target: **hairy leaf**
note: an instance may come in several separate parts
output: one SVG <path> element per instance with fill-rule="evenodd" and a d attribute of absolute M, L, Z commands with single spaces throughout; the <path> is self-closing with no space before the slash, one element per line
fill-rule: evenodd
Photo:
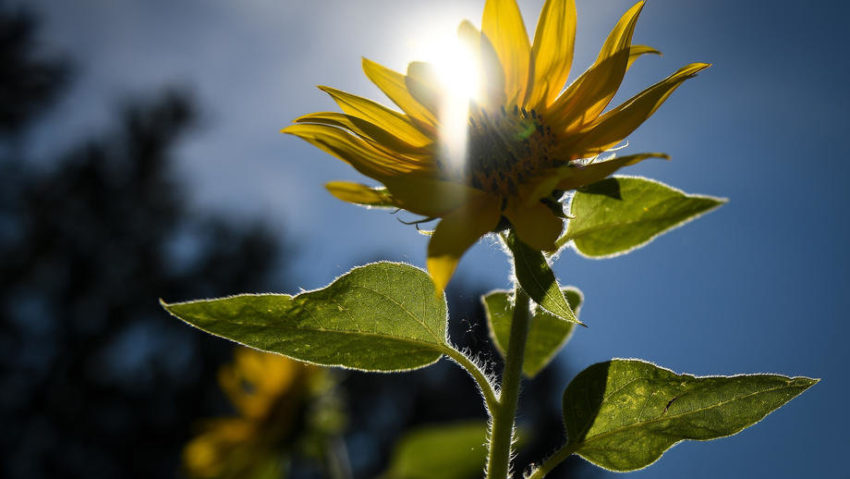
<path fill-rule="evenodd" d="M 381 479 L 463 479 L 481 474 L 486 460 L 486 445 L 487 424 L 483 421 L 471 421 L 447 425 L 437 425 L 420 428 L 407 433 L 396 446 L 392 456 L 389 469 Z"/>
<path fill-rule="evenodd" d="M 579 455 L 598 466 L 615 471 L 629 471 L 643 468 L 654 462 L 668 449 L 682 440 L 708 440 L 732 435 L 754 424 L 816 383 L 817 379 L 766 374 L 750 375 L 697 377 L 685 374 L 679 375 L 645 361 L 616 359 L 591 366 L 579 374 L 567 387 L 563 399 L 564 417 L 569 443 Z"/>
<path fill-rule="evenodd" d="M 645 245 L 661 234 L 700 216 L 725 203 L 725 199 L 706 196 L 690 195 L 656 181 L 637 177 L 613 177 L 598 182 L 581 189 L 574 194 L 570 204 L 570 220 L 565 234 L 556 242 L 559 248 L 572 241 L 577 251 L 586 256 L 600 258 L 623 254 Z"/>
<path fill-rule="evenodd" d="M 534 302 L 544 309 L 562 320 L 583 325 L 574 314 L 555 277 L 543 253 L 527 246 L 514 235 L 510 234 L 505 240 L 513 255 L 516 278 L 520 285 Z"/>
<path fill-rule="evenodd" d="M 531 318 L 523 363 L 523 373 L 528 377 L 533 377 L 541 371 L 555 356 L 571 337 L 575 324 L 567 322 L 536 306 Z M 503 356 L 508 349 L 514 307 L 508 291 L 494 291 L 482 297 L 492 337 L 497 348 Z M 568 286 L 562 290 L 577 318 L 583 297 L 579 290 Z"/>
<path fill-rule="evenodd" d="M 419 368 L 437 361 L 448 347 L 446 338 L 447 310 L 444 296 L 437 297 L 428 273 L 412 266 L 398 263 L 380 262 L 352 269 L 325 288 L 292 296 L 281 294 L 244 295 L 163 305 L 171 314 L 204 331 L 261 350 L 279 353 L 299 360 L 329 366 L 338 366 L 370 371 L 395 371 Z"/>

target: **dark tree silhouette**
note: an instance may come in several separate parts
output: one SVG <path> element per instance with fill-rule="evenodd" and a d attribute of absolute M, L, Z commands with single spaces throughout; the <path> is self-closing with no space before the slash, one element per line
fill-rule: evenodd
<path fill-rule="evenodd" d="M 58 99 L 71 78 L 67 61 L 41 55 L 35 47 L 37 21 L 29 14 L 10 12 L 0 6 L 0 135 L 0 454 L 0 477 L 36 479 L 50 477 L 144 478 L 177 476 L 182 447 L 193 434 L 198 419 L 225 414 L 230 410 L 214 380 L 218 365 L 230 359 L 231 344 L 192 329 L 165 315 L 155 299 L 179 300 L 262 290 L 286 290 L 280 271 L 287 264 L 280 243 L 261 223 L 236 222 L 212 215 L 200 215 L 188 205 L 172 169 L 174 148 L 192 130 L 197 112 L 189 92 L 175 89 L 128 105 L 119 113 L 114 131 L 84 140 L 54 160 L 49 169 L 37 172 L 21 154 L 27 130 Z M 426 370 L 396 375 L 350 373 L 343 382 L 351 411 L 347 440 L 357 478 L 373 478 L 385 465 L 395 440 L 409 427 L 485 416 L 471 379 L 447 360 Z M 554 450 L 562 440 L 559 406 L 553 399 L 563 389 L 563 376 L 553 367 L 523 387 L 521 418 L 533 432 L 517 461 L 520 468 Z M 498 365 L 500 360 L 490 344 L 478 293 L 455 285 L 450 294 L 452 339 Z M 292 478 L 319 477 L 319 468 L 295 458 Z M 551 477 L 590 477 L 594 471 L 571 464 Z"/>
<path fill-rule="evenodd" d="M 36 21 L 32 15 L 24 11 L 7 12 L 0 16 L 0 63 L 3 67 L 0 71 L 0 135 L 7 135 L 19 132 L 23 129 L 40 113 L 52 103 L 68 79 L 68 65 L 63 60 L 39 58 L 35 41 Z M 4 2 L 0 2 L 1 9 Z"/>
<path fill-rule="evenodd" d="M 36 57 L 33 47 L 36 22 L 25 13 L 0 14 L 0 52 L 5 66 L 0 75 L 0 130 L 3 136 L 0 169 L 0 422 L 1 476 L 10 478 L 69 477 L 173 477 L 178 468 L 180 452 L 197 418 L 222 410 L 215 382 L 216 367 L 230 356 L 230 344 L 201 334 L 165 316 L 156 298 L 181 299 L 269 288 L 270 269 L 283 263 L 277 258 L 278 242 L 261 224 L 239 224 L 213 216 L 199 216 L 189 209 L 171 170 L 174 146 L 190 131 L 197 114 L 190 95 L 178 90 L 165 92 L 149 100 L 130 103 L 121 113 L 116 130 L 101 138 L 87 139 L 58 159 L 46 173 L 34 172 L 15 146 L 28 127 L 58 96 L 67 78 L 65 62 Z"/>

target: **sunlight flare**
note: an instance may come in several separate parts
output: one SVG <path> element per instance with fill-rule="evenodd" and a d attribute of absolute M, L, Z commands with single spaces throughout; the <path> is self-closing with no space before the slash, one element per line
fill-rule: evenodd
<path fill-rule="evenodd" d="M 481 75 L 479 66 L 475 53 L 467 44 L 460 41 L 454 31 L 435 28 L 431 38 L 415 42 L 417 54 L 416 58 L 420 58 L 433 66 L 443 96 L 440 100 L 439 123 L 439 154 L 449 175 L 456 179 L 462 178 L 467 159 L 467 152 L 470 102 L 480 101 Z"/>

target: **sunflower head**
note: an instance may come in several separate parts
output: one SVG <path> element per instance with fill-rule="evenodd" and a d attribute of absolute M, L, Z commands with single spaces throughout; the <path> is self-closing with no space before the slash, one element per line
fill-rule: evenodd
<path fill-rule="evenodd" d="M 595 62 L 568 85 L 576 26 L 575 0 L 546 0 L 533 37 L 530 41 L 515 0 L 486 0 L 480 31 L 466 20 L 458 28 L 459 39 L 471 50 L 480 85 L 475 99 L 464 99 L 465 155 L 459 166 L 445 155 L 446 125 L 452 122 L 446 100 L 449 95 L 432 65 L 413 61 L 403 75 L 364 58 L 363 67 L 367 76 L 401 111 L 390 109 L 370 100 L 323 86 L 343 111 L 313 113 L 300 118 L 282 132 L 296 135 L 346 162 L 384 186 L 374 187 L 348 182 L 332 182 L 327 185 L 331 193 L 343 200 L 363 205 L 398 208 L 439 221 L 429 242 L 427 267 L 439 292 L 443 290 L 451 277 L 462 254 L 482 236 L 507 224 L 526 245 L 539 250 L 553 250 L 563 227 L 563 218 L 553 206 L 560 193 L 599 181 L 623 167 L 653 157 L 667 158 L 658 152 L 603 158 L 651 115 L 683 81 L 710 65 L 699 62 L 687 65 L 613 109 L 606 110 L 630 66 L 640 55 L 660 53 L 651 47 L 632 44 L 632 35 L 644 2 L 637 3 L 622 16 L 608 36 Z"/>
<path fill-rule="evenodd" d="M 339 427 L 334 424 L 329 428 L 312 420 L 311 415 L 336 413 L 330 408 L 312 410 L 310 405 L 326 397 L 331 380 L 326 370 L 281 356 L 242 347 L 235 349 L 233 363 L 221 367 L 218 377 L 220 386 L 239 415 L 204 420 L 201 433 L 192 439 L 183 450 L 183 469 L 189 477 L 201 479 L 224 479 L 261 476 L 263 472 L 278 477 L 281 455 L 290 451 L 295 443 L 308 443 L 311 437 Z"/>

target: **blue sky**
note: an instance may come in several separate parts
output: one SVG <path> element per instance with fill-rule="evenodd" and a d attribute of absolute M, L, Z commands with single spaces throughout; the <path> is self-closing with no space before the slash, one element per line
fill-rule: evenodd
<path fill-rule="evenodd" d="M 579 286 L 587 296 L 582 318 L 590 327 L 575 334 L 566 355 L 574 369 L 613 357 L 640 357 L 675 370 L 698 374 L 769 372 L 820 377 L 824 381 L 762 423 L 738 436 L 705 444 L 682 443 L 656 464 L 633 477 L 647 477 L 841 477 L 850 424 L 847 406 L 850 326 L 845 317 L 850 301 L 850 259 L 848 129 L 850 55 L 843 51 L 849 6 L 841 1 L 803 2 L 784 0 L 771 2 L 650 0 L 638 24 L 634 41 L 661 49 L 665 56 L 641 59 L 630 71 L 617 99 L 624 99 L 690 61 L 706 61 L 715 65 L 681 87 L 650 121 L 629 138 L 629 152 L 664 151 L 672 155 L 672 162 L 648 161 L 626 173 L 651 177 L 690 192 L 728 197 L 731 203 L 625 257 L 600 261 L 584 260 L 567 250 L 554 266 L 563 283 Z M 325 84 L 373 98 L 382 98 L 360 71 L 361 55 L 401 70 L 424 39 L 452 29 L 465 17 L 478 23 L 483 1 L 345 1 L 283 2 L 267 0 L 124 1 L 86 0 L 63 2 L 31 1 L 44 16 L 45 48 L 69 53 L 79 66 L 72 92 L 33 137 L 33 152 L 41 158 L 82 136 L 107 129 L 117 101 L 170 84 L 194 87 L 205 112 L 203 128 L 184 145 L 177 168 L 189 179 L 187 192 L 199 209 L 212 208 L 240 217 L 263 217 L 297 243 L 296 283 L 306 289 L 322 286 L 357 263 L 378 253 L 423 266 L 426 239 L 385 212 L 366 210 L 334 200 L 321 186 L 332 179 L 364 180 L 343 163 L 277 131 L 301 114 L 335 108 L 314 85 Z M 609 28 L 632 2 L 620 0 L 578 0 L 579 23 L 575 67 L 579 72 L 593 60 Z M 464 257 L 458 274 L 462 281 L 489 287 L 507 287 L 507 263 L 492 241 L 484 240 Z M 520 2 L 530 32 L 542 1 Z"/>

